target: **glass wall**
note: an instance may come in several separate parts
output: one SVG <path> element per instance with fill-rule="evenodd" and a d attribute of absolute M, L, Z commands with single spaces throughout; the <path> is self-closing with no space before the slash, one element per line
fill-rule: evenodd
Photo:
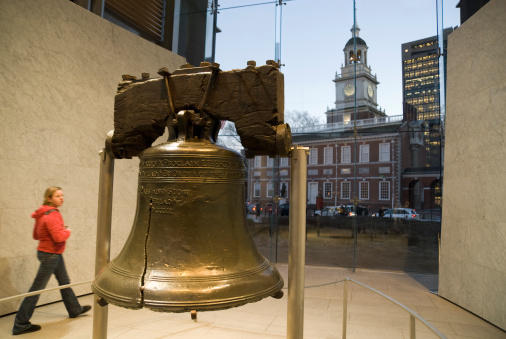
<path fill-rule="evenodd" d="M 237 8 L 227 7 L 228 2 L 221 1 L 222 10 L 217 19 L 221 32 L 217 37 L 216 59 L 224 69 L 245 59 L 273 59 L 272 51 L 283 50 L 281 70 L 285 75 L 285 119 L 292 127 L 293 143 L 309 147 L 307 174 L 306 264 L 414 272 L 437 275 L 438 269 L 438 252 L 441 230 L 444 139 L 444 88 L 446 47 L 448 38 L 458 21 L 458 10 L 445 4 L 446 27 L 442 21 L 443 5 L 415 2 L 394 6 L 367 1 L 357 1 L 355 11 L 351 4 L 316 1 L 311 3 L 287 2 Z M 250 232 L 261 253 L 274 262 L 288 262 L 290 193 L 291 189 L 289 159 L 258 156 L 246 160 L 248 171 L 245 215 Z M 273 39 L 253 39 L 255 29 L 265 31 L 271 25 Z M 232 31 L 240 26 L 245 41 Z M 233 40 L 237 49 L 226 50 Z M 222 133 L 225 145 L 230 134 Z M 261 29 L 257 24 L 260 17 L 264 19 Z M 242 53 L 241 49 L 246 40 L 249 44 Z M 392 20 L 379 22 L 388 15 Z M 283 5 L 283 17 L 278 16 Z M 267 53 L 269 44 L 274 48 Z M 321 22 L 334 22 L 326 26 Z"/>

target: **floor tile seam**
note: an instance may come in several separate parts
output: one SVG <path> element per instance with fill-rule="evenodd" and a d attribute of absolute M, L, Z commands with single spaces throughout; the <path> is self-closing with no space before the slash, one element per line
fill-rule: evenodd
<path fill-rule="evenodd" d="M 220 326 L 214 325 L 210 328 L 213 329 L 215 329 L 227 331 L 230 330 L 236 332 L 246 333 L 256 335 L 265 335 L 263 334 L 274 335 L 272 334 L 271 334 L 266 331 L 257 331 L 240 329 L 236 328 L 232 328 L 225 326 Z"/>

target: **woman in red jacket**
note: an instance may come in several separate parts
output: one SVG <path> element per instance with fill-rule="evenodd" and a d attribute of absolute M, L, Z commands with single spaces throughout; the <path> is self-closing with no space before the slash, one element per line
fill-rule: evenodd
<path fill-rule="evenodd" d="M 40 290 L 45 288 L 52 274 L 54 274 L 60 286 L 61 285 L 69 284 L 70 280 L 67 273 L 62 255 L 65 248 L 65 243 L 71 233 L 70 229 L 64 226 L 63 219 L 58 209 L 63 203 L 63 193 L 61 187 L 49 187 L 45 192 L 43 205 L 38 208 L 32 215 L 35 220 L 33 234 L 33 238 L 39 241 L 37 256 L 40 262 L 40 266 L 34 281 L 29 291 L 33 291 Z M 37 331 L 41 329 L 40 325 L 32 324 L 29 322 L 40 295 L 34 295 L 24 299 L 16 315 L 12 333 L 16 335 L 24 333 Z M 74 293 L 71 288 L 65 288 L 60 290 L 64 303 L 70 317 L 73 318 L 90 310 L 91 306 L 81 306 Z"/>

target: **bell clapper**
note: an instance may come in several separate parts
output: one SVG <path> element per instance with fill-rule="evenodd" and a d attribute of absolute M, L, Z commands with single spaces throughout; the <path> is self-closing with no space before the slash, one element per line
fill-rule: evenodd
<path fill-rule="evenodd" d="M 191 319 L 195 321 L 197 320 L 197 312 L 196 310 L 192 310 L 191 313 Z"/>

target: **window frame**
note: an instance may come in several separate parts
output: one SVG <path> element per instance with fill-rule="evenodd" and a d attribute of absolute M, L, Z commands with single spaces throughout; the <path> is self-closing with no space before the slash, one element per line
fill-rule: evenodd
<path fill-rule="evenodd" d="M 347 164 L 351 163 L 351 146 L 347 145 L 345 146 L 341 146 L 341 163 L 343 164 Z"/>
<path fill-rule="evenodd" d="M 378 195 L 378 200 L 385 201 L 386 201 L 390 200 L 391 192 L 391 186 L 390 181 L 380 181 L 379 183 L 378 190 L 379 194 Z M 387 184 L 387 192 L 388 190 L 387 198 L 382 198 L 382 184 Z"/>
<path fill-rule="evenodd" d="M 333 151 L 333 147 L 331 146 L 327 146 L 325 147 L 324 148 L 324 164 L 326 165 L 333 164 L 334 162 Z"/>
<path fill-rule="evenodd" d="M 368 163 L 370 160 L 370 145 L 368 144 L 361 144 L 359 150 L 359 162 L 362 163 Z M 367 150 L 366 152 L 364 151 Z"/>
<path fill-rule="evenodd" d="M 309 160 L 309 164 L 312 165 L 317 165 L 318 163 L 318 148 L 316 147 L 311 147 L 310 149 Z"/>
<path fill-rule="evenodd" d="M 260 198 L 261 196 L 261 183 L 259 182 L 254 182 L 253 191 L 253 197 L 256 198 Z M 258 196 L 257 193 L 257 186 L 258 188 Z"/>
<path fill-rule="evenodd" d="M 367 181 L 360 181 L 359 184 L 359 200 L 370 200 L 369 197 L 370 197 L 369 186 L 369 182 Z M 367 188 L 367 195 L 365 198 L 362 193 L 364 192 L 363 187 L 364 186 L 368 187 Z"/>
<path fill-rule="evenodd" d="M 266 197 L 271 198 L 273 197 L 275 192 L 274 189 L 274 183 L 272 182 L 267 182 L 267 184 Z"/>
<path fill-rule="evenodd" d="M 379 150 L 379 161 L 382 162 L 390 162 L 391 156 L 390 143 L 386 142 L 385 143 L 381 143 L 380 142 L 378 152 Z M 383 150 L 382 151 L 382 146 L 385 149 Z"/>
<path fill-rule="evenodd" d="M 341 189 L 340 199 L 345 200 L 350 200 L 351 198 L 351 181 L 343 181 L 340 183 Z M 346 197 L 343 193 L 345 192 L 344 187 L 344 186 L 348 186 L 348 191 L 347 189 L 348 196 Z"/>
<path fill-rule="evenodd" d="M 326 199 L 332 199 L 333 193 L 333 183 L 331 182 L 324 182 L 323 185 L 323 198 Z M 330 186 L 330 193 L 327 197 L 327 186 Z"/>

